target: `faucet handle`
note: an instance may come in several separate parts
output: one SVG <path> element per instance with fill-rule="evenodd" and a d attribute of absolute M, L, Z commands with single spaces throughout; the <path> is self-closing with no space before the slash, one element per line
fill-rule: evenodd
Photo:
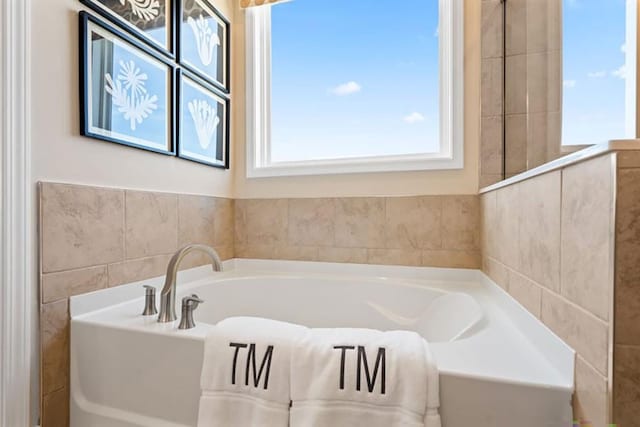
<path fill-rule="evenodd" d="M 195 327 L 195 323 L 193 319 L 193 312 L 200 304 L 204 303 L 204 300 L 200 299 L 195 293 L 190 296 L 184 297 L 182 300 L 182 313 L 181 320 L 178 328 L 182 330 L 186 329 L 190 329 Z"/>
<path fill-rule="evenodd" d="M 142 314 L 144 316 L 148 316 L 157 314 L 157 311 L 155 301 L 156 289 L 152 286 L 146 285 L 144 286 L 145 292 L 145 305 L 144 310 Z"/>

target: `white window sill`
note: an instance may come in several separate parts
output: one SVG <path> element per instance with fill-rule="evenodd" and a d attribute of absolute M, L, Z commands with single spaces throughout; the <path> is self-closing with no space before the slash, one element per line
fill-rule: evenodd
<path fill-rule="evenodd" d="M 394 156 L 369 158 L 317 161 L 289 162 L 273 163 L 267 166 L 249 167 L 246 174 L 248 178 L 282 177 L 287 176 L 320 175 L 349 174 L 360 173 L 404 172 L 411 171 L 442 170 L 462 169 L 464 165 L 463 156 L 459 155 L 455 159 L 450 157 L 440 157 L 433 155 L 414 155 L 410 156 Z"/>

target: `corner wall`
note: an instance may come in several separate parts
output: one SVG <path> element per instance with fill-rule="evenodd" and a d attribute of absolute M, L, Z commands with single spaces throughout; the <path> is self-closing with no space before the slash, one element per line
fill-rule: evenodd
<path fill-rule="evenodd" d="M 637 418 L 620 423 L 612 405 L 615 373 L 620 371 L 619 358 L 624 354 L 617 351 L 614 359 L 614 317 L 616 336 L 620 334 L 619 320 L 621 305 L 618 297 L 620 285 L 619 280 L 614 281 L 614 266 L 618 269 L 619 259 L 629 260 L 631 252 L 616 241 L 616 191 L 617 159 L 620 153 L 611 153 L 481 194 L 483 263 L 483 271 L 574 349 L 577 354 L 575 378 L 574 417 L 586 425 L 604 426 L 615 420 L 624 426 L 633 425 Z M 638 395 L 640 382 L 636 376 L 627 380 L 626 387 Z M 618 219 L 632 212 L 620 205 L 626 201 L 618 194 Z M 625 402 L 629 411 L 637 411 L 637 400 L 632 404 Z M 636 360 L 633 366 L 635 376 L 640 365 Z M 640 301 L 639 292 L 634 291 L 634 302 Z"/>

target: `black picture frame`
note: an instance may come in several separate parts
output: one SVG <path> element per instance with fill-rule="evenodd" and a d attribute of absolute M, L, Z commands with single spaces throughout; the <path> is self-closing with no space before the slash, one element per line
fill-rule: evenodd
<path fill-rule="evenodd" d="M 176 9 L 175 23 L 177 35 L 176 43 L 177 55 L 177 60 L 181 67 L 186 69 L 213 85 L 225 94 L 229 94 L 231 85 L 231 44 L 230 40 L 231 34 L 230 25 L 230 21 L 214 6 L 210 0 L 176 0 Z M 183 45 L 186 40 L 188 29 L 190 32 L 193 28 L 188 28 L 184 21 L 185 8 L 185 4 L 195 3 L 199 4 L 201 8 L 207 9 L 212 13 L 208 13 L 211 17 L 220 21 L 218 24 L 222 27 L 223 39 L 219 42 L 225 51 L 220 56 L 224 63 L 221 68 L 223 73 L 222 79 L 212 75 L 197 64 L 190 60 L 189 56 Z"/>
<path fill-rule="evenodd" d="M 230 166 L 230 99 L 216 87 L 196 74 L 182 68 L 177 68 L 176 72 L 177 92 L 176 116 L 177 126 L 177 156 L 181 158 L 206 165 L 228 170 Z M 198 86 L 201 91 L 210 94 L 224 109 L 224 115 L 222 120 L 217 125 L 223 124 L 222 137 L 222 142 L 216 137 L 216 155 L 220 149 L 222 152 L 222 159 L 213 158 L 213 160 L 209 160 L 200 155 L 195 155 L 188 150 L 185 135 L 187 127 L 187 112 L 184 107 L 187 96 L 184 85 L 190 82 L 194 87 Z"/>
<path fill-rule="evenodd" d="M 159 54 L 144 43 L 117 28 L 106 23 L 86 12 L 82 11 L 79 15 L 80 35 L 79 39 L 80 65 L 80 129 L 81 135 L 92 138 L 167 155 L 176 155 L 176 113 L 175 104 L 178 99 L 176 91 L 176 67 L 174 63 L 163 55 Z M 129 55 L 139 53 L 155 63 L 156 68 L 166 67 L 164 86 L 167 91 L 163 93 L 165 112 L 164 123 L 166 131 L 162 143 L 136 138 L 131 135 L 117 134 L 111 129 L 104 129 L 105 126 L 96 126 L 92 107 L 94 82 L 91 63 L 93 48 L 88 41 L 90 35 L 97 34 L 94 28 L 106 35 L 114 36 L 111 42 L 114 47 L 116 41 L 121 44 L 121 48 Z M 122 123 L 123 117 L 114 117 L 112 109 L 98 114 L 100 120 L 107 120 L 112 124 L 119 119 Z M 144 120 L 151 117 L 151 113 L 138 122 L 134 116 L 136 109 L 127 119 L 124 112 L 118 109 L 131 124 L 131 128 L 135 130 L 136 124 L 143 126 Z M 114 95 L 107 90 L 107 84 L 99 84 L 100 89 L 104 87 L 104 93 L 99 94 L 103 104 L 109 102 L 105 100 L 110 97 L 112 103 Z M 115 81 L 123 81 L 126 88 L 127 81 L 115 76 L 115 67 L 111 72 L 111 90 L 113 91 Z M 115 66 L 115 56 L 111 56 L 111 65 Z M 121 74 L 124 61 L 120 60 Z M 131 87 L 130 91 L 136 91 L 135 87 Z M 142 73 L 142 69 L 138 67 L 138 71 Z M 143 86 L 142 91 L 146 92 Z"/>
<path fill-rule="evenodd" d="M 166 43 L 162 44 L 140 28 L 112 9 L 104 5 L 102 0 L 80 0 L 80 2 L 110 22 L 131 33 L 161 53 L 173 59 L 176 59 L 176 49 L 178 42 L 176 24 L 176 14 L 177 5 L 181 0 L 152 0 L 165 3 L 165 27 L 168 34 L 166 38 Z M 125 0 L 125 7 L 130 6 L 133 11 L 134 6 L 141 0 Z M 119 0 L 103 0 L 115 3 L 119 3 Z M 143 17 L 148 15 L 140 12 Z"/>

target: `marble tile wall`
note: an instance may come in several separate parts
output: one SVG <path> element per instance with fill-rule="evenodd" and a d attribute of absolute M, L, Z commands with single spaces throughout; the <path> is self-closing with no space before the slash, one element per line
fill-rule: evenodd
<path fill-rule="evenodd" d="M 377 198 L 266 199 L 236 200 L 235 241 L 236 256 L 242 258 L 276 259 L 444 267 L 480 268 L 480 213 L 479 196 L 436 196 Z"/>
<path fill-rule="evenodd" d="M 68 426 L 69 364 L 69 297 L 105 288 L 163 275 L 171 255 L 180 247 L 188 243 L 202 243 L 215 247 L 223 259 L 233 258 L 234 200 L 220 198 L 99 188 L 42 182 L 39 187 L 40 221 L 40 290 L 41 348 L 41 426 L 46 427 Z M 195 255 L 185 259 L 184 269 L 203 264 L 205 260 Z"/>
<path fill-rule="evenodd" d="M 576 419 L 594 426 L 605 426 L 612 419 L 609 390 L 612 385 L 611 358 L 613 333 L 614 246 L 615 211 L 614 207 L 615 153 L 597 158 L 486 193 L 481 196 L 482 222 L 483 271 L 577 351 L 575 392 L 574 398 L 574 414 Z"/>

